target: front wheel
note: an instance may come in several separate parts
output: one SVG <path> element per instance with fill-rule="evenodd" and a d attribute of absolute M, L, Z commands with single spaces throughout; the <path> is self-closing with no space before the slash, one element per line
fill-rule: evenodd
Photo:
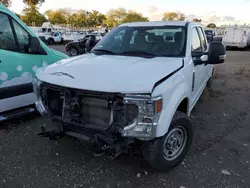
<path fill-rule="evenodd" d="M 177 111 L 175 114 L 168 132 L 164 136 L 160 138 L 150 142 L 144 145 L 143 153 L 144 157 L 149 163 L 152 167 L 160 171 L 167 171 L 177 166 L 185 157 L 192 143 L 193 137 L 193 127 L 191 122 L 187 115 L 181 112 Z"/>

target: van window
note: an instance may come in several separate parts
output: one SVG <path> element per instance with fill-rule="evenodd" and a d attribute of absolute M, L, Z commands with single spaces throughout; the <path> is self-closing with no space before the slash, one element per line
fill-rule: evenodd
<path fill-rule="evenodd" d="M 20 50 L 19 48 L 19 51 L 23 53 L 28 53 L 28 46 L 29 40 L 29 36 L 28 32 L 23 29 L 17 22 L 13 20 L 13 24 L 16 34 Z"/>
<path fill-rule="evenodd" d="M 8 16 L 2 13 L 0 13 L 0 26 L 1 24 L 0 31 L 0 49 L 11 51 L 17 51 L 16 41 L 15 41 L 14 37 L 10 24 L 8 17 Z"/>
<path fill-rule="evenodd" d="M 192 42 L 191 40 L 192 44 L 191 42 L 192 50 L 194 52 L 201 52 L 202 50 L 202 48 L 200 38 L 198 32 L 196 28 L 193 28 L 192 31 Z"/>

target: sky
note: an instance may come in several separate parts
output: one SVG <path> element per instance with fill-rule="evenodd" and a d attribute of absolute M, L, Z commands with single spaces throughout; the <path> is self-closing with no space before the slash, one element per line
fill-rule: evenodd
<path fill-rule="evenodd" d="M 202 19 L 205 23 L 214 22 L 218 24 L 242 23 L 240 24 L 249 23 L 250 25 L 250 0 L 45 0 L 45 3 L 39 8 L 42 13 L 49 9 L 68 8 L 74 9 L 97 10 L 105 14 L 109 9 L 122 7 L 123 8 L 137 11 L 148 17 L 151 21 L 160 20 L 163 12 L 176 11 L 181 12 L 185 14 L 189 20 L 195 17 Z M 20 13 L 24 7 L 22 0 L 12 0 L 11 10 Z"/>

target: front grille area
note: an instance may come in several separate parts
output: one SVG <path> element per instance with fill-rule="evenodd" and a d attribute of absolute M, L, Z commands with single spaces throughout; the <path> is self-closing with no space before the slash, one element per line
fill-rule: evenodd
<path fill-rule="evenodd" d="M 121 94 L 87 91 L 75 89 L 61 87 L 49 84 L 43 83 L 41 87 L 41 94 L 44 104 L 48 111 L 50 116 L 58 118 L 62 120 L 66 123 L 82 126 L 83 127 L 89 129 L 101 131 L 107 131 L 113 124 L 117 127 L 124 127 L 128 122 L 128 120 L 132 118 L 127 118 L 126 114 L 132 114 L 127 112 L 123 102 L 123 97 Z"/>

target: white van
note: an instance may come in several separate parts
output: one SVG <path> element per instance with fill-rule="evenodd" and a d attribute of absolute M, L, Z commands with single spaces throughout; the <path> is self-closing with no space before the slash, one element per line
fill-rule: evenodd
<path fill-rule="evenodd" d="M 246 48 L 250 45 L 250 33 L 248 28 L 227 28 L 225 31 L 225 33 L 222 41 L 226 47 L 236 47 L 245 49 Z"/>

